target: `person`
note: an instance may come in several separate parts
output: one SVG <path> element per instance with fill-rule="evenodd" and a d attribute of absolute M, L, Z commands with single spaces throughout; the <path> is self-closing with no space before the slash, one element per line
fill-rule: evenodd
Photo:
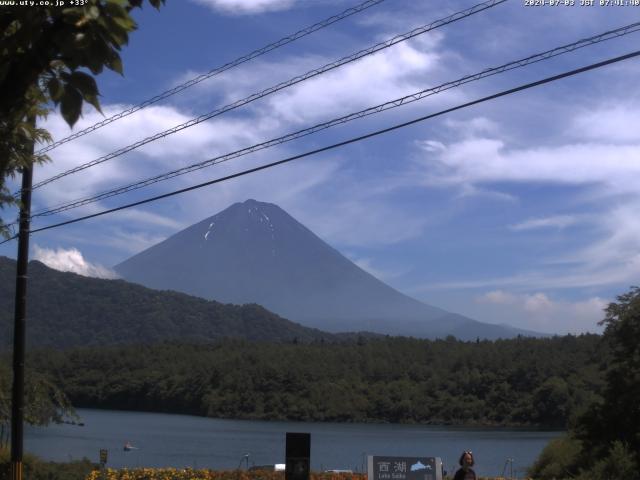
<path fill-rule="evenodd" d="M 459 462 L 461 468 L 457 470 L 454 476 L 454 480 L 477 480 L 475 472 L 471 468 L 475 463 L 473 455 L 471 451 L 464 451 L 460 457 Z"/>

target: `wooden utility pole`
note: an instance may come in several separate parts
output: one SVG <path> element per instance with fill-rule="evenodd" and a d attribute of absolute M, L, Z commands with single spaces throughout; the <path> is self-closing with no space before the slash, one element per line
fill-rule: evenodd
<path fill-rule="evenodd" d="M 11 460 L 12 480 L 23 480 L 23 448 L 24 432 L 23 428 L 24 418 L 24 383 L 26 332 L 27 275 L 28 265 L 32 178 L 33 168 L 32 164 L 22 169 L 22 186 L 20 204 L 19 228 L 15 300 L 14 332 L 13 349 L 13 378 L 12 401 L 11 436 Z M 31 148 L 33 154 L 33 142 Z"/>

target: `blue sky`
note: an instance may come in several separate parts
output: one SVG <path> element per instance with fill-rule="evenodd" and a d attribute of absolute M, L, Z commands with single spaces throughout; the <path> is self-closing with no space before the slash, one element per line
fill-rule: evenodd
<path fill-rule="evenodd" d="M 640 270 L 640 95 L 637 88 L 640 61 L 632 60 L 463 110 L 351 146 L 134 209 L 33 235 L 31 255 L 53 266 L 99 276 L 109 276 L 109 267 L 236 202 L 250 198 L 276 203 L 363 268 L 399 290 L 428 303 L 484 321 L 555 333 L 598 331 L 604 305 L 638 282 Z M 50 185 L 34 192 L 34 211 L 187 165 L 492 67 L 638 21 L 640 7 L 606 6 L 527 7 L 522 0 L 511 1 L 368 57 Z M 147 6 L 137 17 L 140 27 L 123 53 L 125 78 L 107 72 L 99 78 L 104 113 L 109 115 L 358 3 L 350 0 L 169 0 L 159 13 Z M 172 98 L 51 151 L 52 163 L 35 170 L 36 182 L 368 46 L 474 5 L 472 1 L 423 2 L 386 0 L 379 5 L 242 66 L 208 80 Z M 194 172 L 127 195 L 34 222 L 34 228 L 186 186 L 411 119 L 511 87 L 631 51 L 639 45 L 640 32 L 439 94 L 424 100 L 221 165 Z M 71 133 L 57 114 L 44 123 L 57 140 Z M 90 125 L 103 118 L 89 107 L 74 131 Z M 0 254 L 15 257 L 16 243 L 0 245 Z"/>

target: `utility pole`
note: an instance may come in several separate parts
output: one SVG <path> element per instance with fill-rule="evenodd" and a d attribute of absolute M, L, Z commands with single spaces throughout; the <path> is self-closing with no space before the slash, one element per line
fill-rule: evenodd
<path fill-rule="evenodd" d="M 19 228 L 16 281 L 13 352 L 13 378 L 12 401 L 11 438 L 11 460 L 12 480 L 23 480 L 23 443 L 24 432 L 23 428 L 24 416 L 24 378 L 26 335 L 26 306 L 27 294 L 29 239 L 32 181 L 33 165 L 31 164 L 22 168 L 22 186 L 20 204 Z M 31 118 L 31 124 L 35 126 L 35 119 Z M 30 148 L 33 156 L 33 141 Z"/>

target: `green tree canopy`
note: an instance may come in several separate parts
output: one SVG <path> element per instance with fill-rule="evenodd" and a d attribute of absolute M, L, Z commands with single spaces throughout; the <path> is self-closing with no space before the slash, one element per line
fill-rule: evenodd
<path fill-rule="evenodd" d="M 640 373 L 640 287 L 631 287 L 630 291 L 617 297 L 617 302 L 608 304 L 605 317 L 600 324 L 605 326 L 602 342 L 607 351 L 606 359 L 603 363 L 605 384 L 599 400 L 595 401 L 575 422 L 567 436 L 548 445 L 530 471 L 530 475 L 541 480 L 573 478 L 583 480 L 637 479 L 640 471 Z M 557 400 L 563 398 L 560 383 L 554 380 L 553 385 L 542 385 Z"/>
<path fill-rule="evenodd" d="M 601 323 L 605 325 L 604 340 L 608 343 L 611 353 L 611 360 L 606 373 L 606 387 L 603 394 L 603 401 L 595 405 L 582 419 L 579 435 L 585 442 L 588 451 L 596 458 L 603 457 L 613 446 L 615 442 L 620 442 L 634 452 L 636 462 L 640 468 L 640 293 L 640 287 L 632 287 L 629 292 L 617 297 L 618 302 L 609 304 L 605 318 Z"/>
<path fill-rule="evenodd" d="M 72 127 L 81 115 L 83 103 L 87 102 L 100 111 L 99 92 L 94 76 L 102 72 L 105 67 L 122 74 L 123 68 L 119 52 L 128 42 L 129 34 L 138 27 L 130 14 L 132 9 L 141 7 L 144 0 L 89 0 L 81 7 L 42 6 L 31 8 L 17 6 L 0 8 L 0 113 L 0 209 L 15 203 L 6 185 L 7 177 L 13 177 L 23 167 L 48 160 L 45 155 L 36 156 L 32 154 L 32 143 L 52 141 L 49 132 L 36 127 L 35 118 L 45 116 L 57 106 L 66 122 Z M 158 9 L 166 0 L 148 0 L 151 5 Z M 8 231 L 4 222 L 0 218 L 0 233 L 6 236 Z"/>
<path fill-rule="evenodd" d="M 26 375 L 27 381 L 25 388 L 25 421 L 32 425 L 47 425 L 51 423 L 58 423 L 67 418 L 78 418 L 67 397 L 58 387 L 54 385 L 48 377 L 40 373 L 30 369 Z M 8 443 L 10 430 L 11 414 L 11 386 L 12 374 L 8 363 L 2 362 L 0 366 L 0 449 Z"/>

